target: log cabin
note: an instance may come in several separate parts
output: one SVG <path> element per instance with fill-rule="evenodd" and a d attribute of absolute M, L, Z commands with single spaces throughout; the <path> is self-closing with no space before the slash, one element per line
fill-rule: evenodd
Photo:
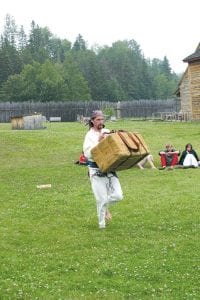
<path fill-rule="evenodd" d="M 181 105 L 181 112 L 188 115 L 188 119 L 191 120 L 200 120 L 200 42 L 194 53 L 190 55 L 183 59 L 183 62 L 189 63 L 179 83 L 176 93 L 177 96 L 180 97 Z"/>

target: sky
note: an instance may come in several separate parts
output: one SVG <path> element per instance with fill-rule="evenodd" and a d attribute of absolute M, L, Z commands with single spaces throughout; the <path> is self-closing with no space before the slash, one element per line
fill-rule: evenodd
<path fill-rule="evenodd" d="M 27 34 L 29 33 L 32 20 L 41 27 L 48 27 L 51 32 L 59 38 L 66 39 L 73 43 L 78 35 L 81 34 L 89 48 L 95 45 L 103 46 L 107 45 L 110 46 L 115 42 L 121 40 L 135 40 L 139 46 L 145 58 L 153 59 L 154 58 L 163 59 L 166 55 L 171 67 L 174 72 L 180 73 L 185 71 L 187 64 L 183 63 L 183 59 L 194 52 L 200 40 L 200 0 L 58 0 L 54 1 L 48 0 L 6 0 L 1 2 L 0 11 L 0 33 L 3 33 L 6 14 L 8 14 L 14 18 L 17 26 L 23 25 Z"/>

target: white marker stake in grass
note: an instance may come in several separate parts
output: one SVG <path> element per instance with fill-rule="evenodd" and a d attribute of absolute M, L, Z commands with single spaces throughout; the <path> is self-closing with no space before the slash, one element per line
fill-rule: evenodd
<path fill-rule="evenodd" d="M 39 189 L 42 189 L 51 188 L 51 184 L 44 184 L 42 185 L 37 185 L 38 190 Z"/>

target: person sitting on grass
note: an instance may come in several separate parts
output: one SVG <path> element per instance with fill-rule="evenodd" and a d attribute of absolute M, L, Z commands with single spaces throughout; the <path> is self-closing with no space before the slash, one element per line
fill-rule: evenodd
<path fill-rule="evenodd" d="M 159 152 L 161 163 L 162 168 L 160 169 L 166 169 L 164 168 L 169 167 L 169 169 L 173 169 L 178 163 L 178 156 L 180 155 L 180 151 L 174 149 L 173 146 L 173 145 L 168 143 L 165 147 L 165 150 Z"/>
<path fill-rule="evenodd" d="M 144 169 L 144 167 L 148 162 L 149 164 L 150 165 L 152 169 L 157 169 L 154 164 L 153 161 L 153 156 L 150 154 L 148 155 L 142 159 L 138 164 L 137 162 L 137 166 L 141 169 Z"/>
<path fill-rule="evenodd" d="M 179 165 L 180 165 L 187 168 L 192 167 L 196 167 L 200 166 L 200 160 L 195 150 L 193 150 L 193 148 L 191 144 L 189 142 L 187 145 L 186 143 L 185 149 L 182 153 L 182 154 L 179 161 Z"/>
<path fill-rule="evenodd" d="M 83 150 L 79 157 L 79 160 L 75 161 L 75 165 L 76 164 L 87 166 L 88 165 L 88 161 L 83 152 Z"/>

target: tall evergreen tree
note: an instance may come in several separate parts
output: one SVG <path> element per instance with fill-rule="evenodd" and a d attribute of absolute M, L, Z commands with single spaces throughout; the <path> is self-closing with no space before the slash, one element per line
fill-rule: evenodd
<path fill-rule="evenodd" d="M 4 32 L 3 34 L 4 38 L 4 42 L 6 45 L 8 44 L 13 47 L 16 47 L 17 28 L 14 18 L 8 14 L 6 16 L 4 28 Z"/>
<path fill-rule="evenodd" d="M 1 40 L 0 61 L 0 67 L 1 71 L 0 80 L 0 84 L 7 80 L 8 76 L 12 74 L 17 74 L 21 72 L 22 67 L 22 63 L 20 55 L 17 50 L 17 26 L 16 26 L 14 18 L 7 14 L 3 33 L 1 36 Z"/>
<path fill-rule="evenodd" d="M 73 45 L 72 50 L 78 51 L 82 50 L 86 50 L 87 48 L 86 43 L 82 36 L 82 35 L 79 34 L 76 39 L 76 40 Z"/>
<path fill-rule="evenodd" d="M 23 26 L 21 26 L 19 31 L 18 34 L 18 47 L 17 47 L 20 52 L 23 52 L 27 46 L 27 37 Z"/>
<path fill-rule="evenodd" d="M 30 50 L 33 60 L 34 60 L 44 64 L 45 60 L 49 58 L 49 42 L 50 38 L 52 35 L 50 31 L 49 31 L 47 27 L 43 28 L 42 28 L 37 25 L 36 25 L 34 21 L 32 21 L 31 26 L 31 30 L 29 38 L 28 47 Z"/>
<path fill-rule="evenodd" d="M 163 74 L 170 80 L 172 77 L 171 67 L 170 66 L 169 61 L 165 55 L 163 61 L 161 61 L 160 65 L 161 73 Z"/>
<path fill-rule="evenodd" d="M 7 80 L 10 74 L 12 74 L 12 70 L 10 62 L 9 56 L 7 52 L 4 47 L 1 47 L 0 52 L 0 86 Z"/>

